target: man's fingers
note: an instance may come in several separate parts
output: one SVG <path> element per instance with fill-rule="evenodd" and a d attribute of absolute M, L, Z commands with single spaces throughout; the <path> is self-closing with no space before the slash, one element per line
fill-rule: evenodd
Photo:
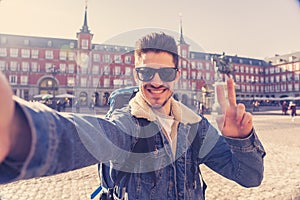
<path fill-rule="evenodd" d="M 244 104 L 238 104 L 237 106 L 236 117 L 237 123 L 240 124 L 243 119 L 245 113 L 245 109 L 246 109 Z"/>
<path fill-rule="evenodd" d="M 236 98 L 234 82 L 232 78 L 231 78 L 227 80 L 228 97 L 228 99 L 230 108 L 231 107 L 235 107 L 236 105 Z"/>

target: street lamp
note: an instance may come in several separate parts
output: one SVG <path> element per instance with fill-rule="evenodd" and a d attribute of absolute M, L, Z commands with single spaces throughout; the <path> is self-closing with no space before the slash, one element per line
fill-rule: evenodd
<path fill-rule="evenodd" d="M 258 102 L 255 102 L 255 85 L 257 82 L 257 81 L 253 75 L 251 78 L 251 83 L 250 81 L 251 85 L 252 90 L 251 90 L 253 98 L 252 101 L 253 107 L 253 111 L 257 110 L 258 108 Z"/>
<path fill-rule="evenodd" d="M 58 89 L 58 85 L 56 81 L 55 80 L 56 75 L 60 72 L 59 68 L 57 68 L 54 64 L 50 69 L 49 67 L 50 73 L 51 74 L 53 79 L 52 82 L 52 89 L 51 87 L 52 91 L 53 98 L 52 105 L 55 110 L 56 108 L 56 102 L 55 100 L 56 92 Z"/>

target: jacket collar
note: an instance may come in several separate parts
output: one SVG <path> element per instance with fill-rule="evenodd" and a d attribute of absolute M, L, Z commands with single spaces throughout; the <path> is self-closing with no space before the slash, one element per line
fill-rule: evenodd
<path fill-rule="evenodd" d="M 186 124 L 190 123 L 191 124 L 199 122 L 202 118 L 186 106 L 180 102 L 177 101 L 172 97 L 168 100 L 171 101 L 171 111 L 176 121 Z M 141 93 L 142 92 L 138 92 L 134 98 L 129 102 L 129 105 L 131 109 L 131 114 L 136 117 L 139 118 L 144 118 L 150 121 L 155 121 L 156 119 L 156 115 L 151 108 L 144 99 Z"/>

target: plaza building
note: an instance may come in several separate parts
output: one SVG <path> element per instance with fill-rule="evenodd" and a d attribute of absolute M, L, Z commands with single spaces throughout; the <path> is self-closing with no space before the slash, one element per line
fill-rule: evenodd
<path fill-rule="evenodd" d="M 79 100 L 82 106 L 87 106 L 91 101 L 97 106 L 106 105 L 110 93 L 117 88 L 137 85 L 133 79 L 134 61 L 134 47 L 108 44 L 98 44 L 93 42 L 93 35 L 88 26 L 87 17 L 87 7 L 85 7 L 83 27 L 76 34 L 76 39 L 70 39 L 4 34 L 0 34 L 0 70 L 4 73 L 12 87 L 15 95 L 30 101 L 38 95 L 49 94 L 56 96 L 62 94 L 74 95 Z M 242 100 L 289 97 L 300 97 L 299 87 L 300 83 L 299 78 L 300 52 L 281 56 L 277 56 L 263 60 L 259 59 L 227 55 L 226 56 L 234 70 L 236 83 L 237 99 Z M 220 54 L 192 51 L 189 44 L 185 42 L 181 23 L 178 35 L 178 47 L 180 56 L 179 65 L 182 75 L 180 80 L 175 89 L 179 100 L 191 107 L 196 107 L 201 103 L 210 109 L 214 98 L 214 85 L 216 78 L 216 67 L 211 59 L 215 56 L 221 56 Z M 225 80 L 224 73 L 221 78 Z"/>

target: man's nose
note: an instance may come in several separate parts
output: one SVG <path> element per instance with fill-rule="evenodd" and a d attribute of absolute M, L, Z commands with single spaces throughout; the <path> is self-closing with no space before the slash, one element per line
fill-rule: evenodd
<path fill-rule="evenodd" d="M 151 80 L 151 84 L 155 85 L 156 86 L 164 84 L 163 83 L 163 82 L 160 77 L 158 73 L 156 72 L 154 75 L 153 79 Z"/>

